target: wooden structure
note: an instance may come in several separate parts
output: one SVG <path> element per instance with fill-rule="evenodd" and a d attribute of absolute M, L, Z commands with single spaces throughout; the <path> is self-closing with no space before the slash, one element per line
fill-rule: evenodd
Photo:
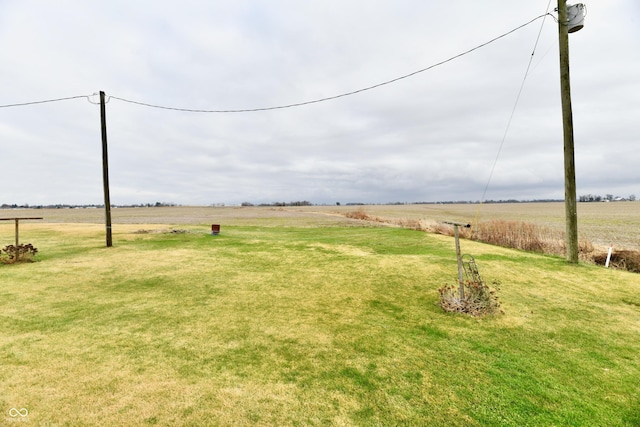
<path fill-rule="evenodd" d="M 460 301 L 465 298 L 463 274 L 463 264 L 460 247 L 459 238 L 459 231 L 458 227 L 470 228 L 472 224 L 468 224 L 453 222 L 444 222 L 454 227 L 455 244 L 458 269 L 459 295 Z"/>
<path fill-rule="evenodd" d="M 13 217 L 9 218 L 0 218 L 0 221 L 11 221 L 11 220 L 15 221 L 15 243 L 16 249 L 19 245 L 19 221 L 22 220 L 41 220 L 44 218 L 40 217 Z"/>

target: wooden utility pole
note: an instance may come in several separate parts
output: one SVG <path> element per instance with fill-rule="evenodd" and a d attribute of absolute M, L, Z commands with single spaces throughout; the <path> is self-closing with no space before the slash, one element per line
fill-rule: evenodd
<path fill-rule="evenodd" d="M 563 126 L 564 144 L 565 199 L 566 227 L 566 259 L 571 263 L 578 263 L 578 237 L 576 191 L 574 147 L 573 127 L 570 84 L 569 61 L 568 24 L 568 17 L 566 0 L 558 0 L 558 17 L 561 91 Z"/>
<path fill-rule="evenodd" d="M 102 147 L 103 177 L 104 198 L 106 233 L 106 247 L 112 247 L 112 229 L 111 218 L 110 199 L 109 184 L 108 163 L 107 140 L 106 115 L 105 93 L 100 90 L 100 111 L 101 125 Z"/>

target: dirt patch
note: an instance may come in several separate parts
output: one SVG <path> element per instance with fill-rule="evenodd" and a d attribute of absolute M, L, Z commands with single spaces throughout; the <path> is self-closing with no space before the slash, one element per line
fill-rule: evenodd
<path fill-rule="evenodd" d="M 188 231 L 183 229 L 168 229 L 164 228 L 162 229 L 140 229 L 133 232 L 132 234 L 184 234 L 188 233 Z"/>
<path fill-rule="evenodd" d="M 371 255 L 373 253 L 370 251 L 366 251 L 360 248 L 355 247 L 347 245 L 329 245 L 318 243 L 309 246 L 337 252 L 341 254 L 352 256 L 358 256 L 362 257 Z"/>

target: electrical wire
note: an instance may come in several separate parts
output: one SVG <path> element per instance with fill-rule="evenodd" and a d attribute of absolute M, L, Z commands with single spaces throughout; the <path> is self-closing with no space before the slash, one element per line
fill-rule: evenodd
<path fill-rule="evenodd" d="M 427 67 L 393 79 L 352 91 L 336 95 L 313 100 L 278 106 L 254 108 L 214 110 L 184 108 L 165 106 L 127 99 L 115 96 L 110 96 L 110 98 L 133 104 L 152 108 L 195 113 L 243 113 L 285 109 L 323 102 L 353 95 L 374 89 L 400 81 L 440 66 L 480 49 L 515 32 L 548 15 L 548 13 L 535 18 L 515 28 L 492 39 L 456 55 Z"/>
<path fill-rule="evenodd" d="M 496 167 L 498 161 L 509 131 L 521 96 L 537 49 L 547 15 L 553 16 L 548 11 L 551 4 L 551 0 L 549 0 L 547 7 L 547 12 L 539 17 L 537 18 L 544 17 L 540 27 L 524 76 L 518 92 L 511 112 L 500 144 L 489 175 L 487 182 L 483 191 L 477 211 L 472 224 L 474 228 L 477 224 L 482 206 Z"/>
<path fill-rule="evenodd" d="M 403 80 L 445 64 L 482 48 L 515 32 L 548 15 L 548 13 L 535 18 L 513 29 L 490 40 L 449 58 L 429 66 L 402 76 L 363 88 L 348 92 L 336 95 L 313 100 L 278 106 L 255 108 L 216 110 L 181 108 L 165 106 L 136 101 L 114 96 L 108 96 L 106 102 L 113 99 L 129 103 L 152 108 L 186 112 L 201 113 L 241 113 L 254 112 L 284 109 L 303 106 L 327 101 L 349 96 L 371 90 Z M 5 108 L 26 106 L 70 100 L 82 98 L 86 98 L 92 104 L 98 103 L 91 101 L 91 97 L 97 94 L 91 95 L 83 95 L 12 104 L 0 105 L 0 108 Z"/>
<path fill-rule="evenodd" d="M 2 105 L 0 105 L 0 108 L 18 107 L 25 106 L 40 104 L 57 102 L 82 98 L 87 98 L 90 102 L 90 96 L 84 95 L 79 95 L 77 96 L 68 97 L 62 98 L 50 99 L 46 100 L 36 101 L 21 103 Z"/>

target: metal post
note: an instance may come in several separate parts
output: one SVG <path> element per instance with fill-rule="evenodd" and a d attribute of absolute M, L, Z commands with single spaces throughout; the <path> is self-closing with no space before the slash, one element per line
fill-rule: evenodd
<path fill-rule="evenodd" d="M 461 226 L 466 228 L 470 228 L 472 226 L 470 224 L 466 224 L 453 222 L 446 222 L 444 223 L 454 226 L 454 231 L 455 243 L 457 262 L 458 271 L 459 291 L 459 297 L 462 301 L 465 297 L 464 287 L 463 270 L 463 266 L 461 253 L 459 239 L 459 231 L 458 227 Z"/>
<path fill-rule="evenodd" d="M 462 301 L 465 297 L 463 277 L 463 273 L 462 260 L 459 239 L 459 234 L 458 225 L 454 224 L 455 245 L 456 249 L 457 265 L 458 270 L 459 292 L 459 297 Z"/>
<path fill-rule="evenodd" d="M 568 18 L 566 0 L 558 0 L 559 51 L 560 55 L 560 74 L 562 109 L 564 146 L 565 197 L 566 229 L 566 259 L 571 263 L 578 263 L 578 237 L 576 191 L 575 170 L 573 126 L 570 86 L 568 30 Z"/>
<path fill-rule="evenodd" d="M 101 125 L 102 147 L 103 173 L 104 202 L 105 208 L 106 241 L 106 247 L 112 247 L 112 229 L 110 204 L 109 183 L 108 164 L 107 141 L 106 114 L 105 95 L 104 91 L 100 91 L 100 109 Z"/>

